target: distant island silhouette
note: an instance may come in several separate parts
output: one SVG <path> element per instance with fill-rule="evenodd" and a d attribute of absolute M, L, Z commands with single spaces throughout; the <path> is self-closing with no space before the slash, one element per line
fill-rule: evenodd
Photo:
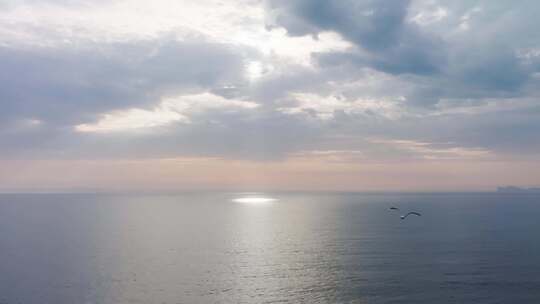
<path fill-rule="evenodd" d="M 497 192 L 504 193 L 540 193 L 540 187 L 528 188 L 523 188 L 512 186 L 506 186 L 502 187 L 498 187 L 497 189 Z"/>

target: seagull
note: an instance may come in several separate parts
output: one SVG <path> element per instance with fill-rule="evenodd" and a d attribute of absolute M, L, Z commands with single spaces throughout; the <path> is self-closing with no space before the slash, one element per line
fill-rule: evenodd
<path fill-rule="evenodd" d="M 410 215 L 422 216 L 421 215 L 421 214 L 417 212 L 410 212 L 405 215 L 402 215 L 401 218 L 402 220 L 409 216 Z"/>
<path fill-rule="evenodd" d="M 392 210 L 399 210 L 399 208 L 397 207 L 396 207 L 393 206 L 388 209 Z"/>

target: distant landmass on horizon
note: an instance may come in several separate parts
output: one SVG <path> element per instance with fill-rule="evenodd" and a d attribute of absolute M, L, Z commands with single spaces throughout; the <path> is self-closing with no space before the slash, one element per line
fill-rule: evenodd
<path fill-rule="evenodd" d="M 540 187 L 528 188 L 523 188 L 512 186 L 506 186 L 502 187 L 499 187 L 497 188 L 497 192 L 506 193 L 540 193 Z"/>

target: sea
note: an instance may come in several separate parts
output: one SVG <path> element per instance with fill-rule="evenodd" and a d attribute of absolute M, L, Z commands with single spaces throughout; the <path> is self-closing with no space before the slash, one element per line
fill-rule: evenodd
<path fill-rule="evenodd" d="M 540 193 L 409 193 L 237 192 L 200 192 L 176 194 L 0 194 L 0 304 L 32 304 L 205 303 L 452 303 L 540 303 Z M 411 215 L 404 219 L 399 217 L 411 211 L 419 212 L 421 216 Z"/>

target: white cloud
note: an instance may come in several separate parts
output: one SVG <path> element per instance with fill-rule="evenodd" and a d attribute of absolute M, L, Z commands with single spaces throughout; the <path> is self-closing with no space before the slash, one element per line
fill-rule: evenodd
<path fill-rule="evenodd" d="M 250 61 L 246 66 L 245 70 L 247 79 L 248 79 L 253 82 L 266 75 L 274 70 L 274 66 L 265 63 L 260 61 Z"/>
<path fill-rule="evenodd" d="M 357 150 L 309 150 L 307 151 L 303 151 L 292 153 L 289 156 L 291 159 L 299 161 L 305 160 L 314 161 L 314 160 L 326 162 L 341 162 L 345 163 L 348 162 L 352 162 L 361 160 L 365 160 L 365 155 L 363 151 Z"/>
<path fill-rule="evenodd" d="M 510 98 L 508 99 L 468 99 L 464 100 L 460 99 L 441 99 L 439 103 L 435 106 L 435 110 L 433 110 L 428 113 L 423 115 L 425 117 L 434 116 L 457 115 L 479 115 L 493 113 L 499 113 L 519 110 L 525 112 L 529 110 L 534 110 L 538 100 L 529 98 Z"/>
<path fill-rule="evenodd" d="M 118 111 L 104 114 L 100 120 L 95 123 L 89 124 L 80 124 L 75 127 L 76 131 L 81 132 L 112 132 L 151 128 L 168 124 L 172 122 L 179 121 L 188 122 L 188 118 L 181 114 L 162 107 L 151 110 L 131 109 L 124 111 Z"/>
<path fill-rule="evenodd" d="M 466 12 L 460 19 L 460 23 L 458 27 L 458 29 L 462 31 L 466 31 L 470 29 L 470 22 L 471 20 L 474 15 L 479 13 L 482 12 L 482 8 L 480 7 L 474 7 Z"/>
<path fill-rule="evenodd" d="M 540 57 L 540 47 L 535 47 L 531 48 L 524 48 L 516 50 L 516 57 L 522 60 L 534 60 Z"/>
<path fill-rule="evenodd" d="M 425 26 L 442 20 L 447 17 L 449 13 L 447 9 L 439 6 L 430 10 L 423 10 L 419 12 L 410 19 L 410 21 L 418 24 L 422 26 Z"/>
<path fill-rule="evenodd" d="M 432 143 L 410 140 L 381 139 L 375 138 L 368 140 L 374 144 L 380 144 L 388 146 L 392 148 L 409 152 L 423 159 L 432 160 L 473 159 L 485 159 L 493 156 L 492 152 L 486 149 L 473 147 L 474 148 L 455 146 L 450 143 Z"/>
<path fill-rule="evenodd" d="M 139 130 L 145 130 L 151 128 L 167 125 L 174 122 L 187 123 L 191 122 L 190 116 L 199 113 L 214 109 L 234 111 L 245 109 L 254 109 L 260 105 L 252 102 L 228 99 L 209 93 L 202 93 L 204 94 L 187 95 L 163 99 L 158 106 L 150 110 L 134 108 L 122 111 L 115 111 L 103 114 L 100 120 L 94 123 L 86 124 L 81 124 L 74 127 L 77 132 L 95 132 L 99 133 L 120 132 Z"/>
<path fill-rule="evenodd" d="M 324 120 L 329 120 L 334 118 L 336 112 L 342 112 L 346 114 L 364 114 L 373 113 L 389 119 L 397 118 L 400 114 L 399 103 L 403 101 L 403 97 L 399 97 L 394 100 L 381 99 L 361 98 L 352 100 L 348 100 L 344 97 L 339 95 L 322 96 L 308 93 L 294 93 L 290 96 L 295 100 L 297 104 L 291 107 L 281 107 L 276 110 L 286 114 L 295 115 L 304 114 L 313 115 L 319 119 Z"/>
<path fill-rule="evenodd" d="M 266 25 L 264 6 L 261 1 L 241 0 L 230 1 L 212 0 L 189 1 L 163 0 L 150 1 L 142 0 L 122 0 L 99 3 L 100 5 L 65 6 L 50 4 L 18 5 L 11 9 L 0 11 L 0 45 L 11 45 L 15 44 L 47 46 L 77 45 L 83 42 L 111 42 L 135 40 L 156 39 L 167 33 L 174 39 L 185 41 L 196 37 L 216 42 L 250 47 L 260 52 L 269 61 L 275 61 L 275 57 L 285 59 L 296 64 L 309 65 L 311 53 L 334 50 L 343 50 L 352 46 L 338 35 L 330 32 L 323 33 L 317 37 L 290 37 L 284 29 L 280 28 L 269 29 Z"/>

